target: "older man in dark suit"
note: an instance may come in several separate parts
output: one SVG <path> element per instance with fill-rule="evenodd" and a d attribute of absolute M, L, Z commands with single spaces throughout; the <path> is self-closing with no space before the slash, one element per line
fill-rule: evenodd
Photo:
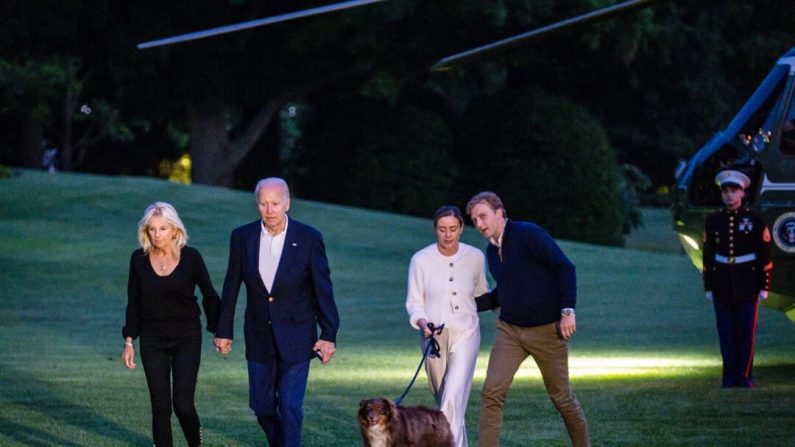
<path fill-rule="evenodd" d="M 302 407 L 307 383 L 310 360 L 317 355 L 326 365 L 334 354 L 339 318 L 334 300 L 329 268 L 322 236 L 316 229 L 289 218 L 290 197 L 288 185 L 281 178 L 267 178 L 257 183 L 255 195 L 261 219 L 234 229 L 231 236 L 229 262 L 223 289 L 221 307 L 215 342 L 216 349 L 225 355 L 231 351 L 235 309 L 241 282 L 245 284 L 247 295 L 244 328 L 249 378 L 249 403 L 265 433 L 271 447 L 287 447 L 300 446 L 303 417 Z"/>

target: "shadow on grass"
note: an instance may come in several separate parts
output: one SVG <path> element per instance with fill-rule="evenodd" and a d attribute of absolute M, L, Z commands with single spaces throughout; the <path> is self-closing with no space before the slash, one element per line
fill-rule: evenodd
<path fill-rule="evenodd" d="M 63 399 L 50 391 L 51 385 L 46 382 L 33 377 L 28 372 L 5 368 L 0 375 L 0 389 L 5 401 L 57 421 L 59 425 L 76 427 L 109 439 L 126 441 L 134 445 L 151 445 L 151 439 L 124 427 L 85 406 Z M 43 431 L 21 425 L 5 417 L 0 420 L 0 427 L 5 436 L 24 445 L 56 445 L 67 446 L 80 445 Z"/>
<path fill-rule="evenodd" d="M 770 364 L 754 366 L 754 376 L 758 379 L 761 377 L 768 380 L 781 381 L 791 384 L 795 381 L 795 363 L 781 363 L 779 364 Z"/>
<path fill-rule="evenodd" d="M 0 416 L 0 430 L 3 434 L 2 436 L 27 446 L 36 447 L 49 447 L 53 446 L 74 447 L 80 447 L 81 445 L 32 427 L 26 426 L 4 417 Z"/>

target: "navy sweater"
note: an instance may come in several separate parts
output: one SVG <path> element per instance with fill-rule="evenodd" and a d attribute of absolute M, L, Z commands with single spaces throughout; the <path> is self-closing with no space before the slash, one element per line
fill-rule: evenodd
<path fill-rule="evenodd" d="M 522 327 L 538 326 L 555 322 L 560 319 L 560 310 L 564 308 L 576 308 L 576 272 L 575 267 L 545 230 L 532 223 L 507 220 L 502 238 L 502 260 L 496 246 L 490 244 L 486 250 L 489 270 L 497 285 L 492 292 L 477 298 L 479 311 L 500 307 L 500 319 L 507 323 Z"/>

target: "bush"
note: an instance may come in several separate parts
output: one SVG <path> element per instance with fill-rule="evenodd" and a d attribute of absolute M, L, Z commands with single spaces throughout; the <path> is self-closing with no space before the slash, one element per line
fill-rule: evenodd
<path fill-rule="evenodd" d="M 582 107 L 567 99 L 550 95 L 534 89 L 509 92 L 477 102 L 462 123 L 460 146 L 465 165 L 471 167 L 465 178 L 474 191 L 491 189 L 502 197 L 510 217 L 519 220 L 531 220 L 546 228 L 554 237 L 607 245 L 623 245 L 622 226 L 622 204 L 619 192 L 620 173 L 614 152 L 600 123 Z"/>
<path fill-rule="evenodd" d="M 640 170 L 637 166 L 629 164 L 623 164 L 621 167 L 621 179 L 619 188 L 622 205 L 622 234 L 627 235 L 634 229 L 643 225 L 642 216 L 640 209 L 641 201 L 639 193 L 648 190 L 651 186 L 651 181 L 647 175 Z"/>
<path fill-rule="evenodd" d="M 440 206 L 451 202 L 450 189 L 455 180 L 455 166 L 451 157 L 453 137 L 446 123 L 436 114 L 415 106 L 393 106 L 368 100 L 363 100 L 342 106 L 338 105 L 337 113 L 331 116 L 323 115 L 323 129 L 306 142 L 307 146 L 317 146 L 312 151 L 304 151 L 304 157 L 296 161 L 305 167 L 303 175 L 295 181 L 297 187 L 303 188 L 303 197 L 427 217 Z"/>

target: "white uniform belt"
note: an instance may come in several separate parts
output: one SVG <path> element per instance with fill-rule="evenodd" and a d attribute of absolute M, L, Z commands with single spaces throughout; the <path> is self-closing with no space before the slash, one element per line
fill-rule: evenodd
<path fill-rule="evenodd" d="M 756 255 L 753 253 L 749 254 L 735 257 L 732 256 L 728 257 L 716 254 L 715 257 L 715 261 L 720 263 L 727 264 L 739 264 L 749 262 L 756 260 Z"/>

